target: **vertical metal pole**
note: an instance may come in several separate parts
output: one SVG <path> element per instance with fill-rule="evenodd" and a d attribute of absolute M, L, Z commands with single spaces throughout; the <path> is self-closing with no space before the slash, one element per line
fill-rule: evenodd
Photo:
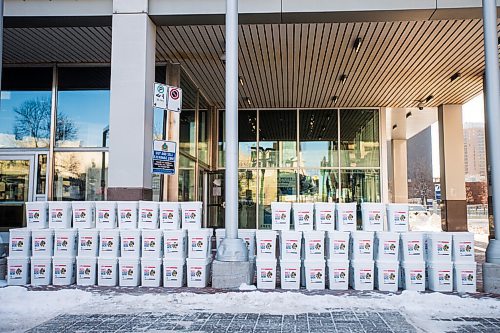
<path fill-rule="evenodd" d="M 58 69 L 56 65 L 53 66 L 51 101 L 51 119 L 49 141 L 49 150 L 47 168 L 47 181 L 49 189 L 47 195 L 47 200 L 55 200 L 55 189 L 54 182 L 55 172 L 55 168 L 54 149 L 56 141 L 57 112 L 58 90 Z"/>
<path fill-rule="evenodd" d="M 0 0 L 0 92 L 1 90 L 2 75 L 3 59 L 3 28 L 4 0 Z"/>
<path fill-rule="evenodd" d="M 500 128 L 500 78 L 498 56 L 497 15 L 496 0 L 483 0 L 483 18 L 484 40 L 485 62 L 485 104 L 486 108 L 485 113 L 485 123 L 488 133 L 488 147 L 491 147 L 489 154 L 491 170 L 491 186 L 493 211 L 495 215 L 494 223 L 495 239 L 490 241 L 486 253 L 486 262 L 500 264 L 500 224 L 497 219 L 500 213 L 500 150 L 494 148 L 500 141 L 500 133 L 497 128 Z"/>

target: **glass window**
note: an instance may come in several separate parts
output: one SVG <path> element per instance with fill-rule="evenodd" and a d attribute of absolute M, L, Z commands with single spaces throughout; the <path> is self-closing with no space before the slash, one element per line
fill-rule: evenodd
<path fill-rule="evenodd" d="M 337 202 L 339 191 L 339 176 L 337 170 L 317 169 L 304 169 L 300 171 L 299 178 L 299 202 Z"/>
<path fill-rule="evenodd" d="M 338 166 L 338 115 L 337 110 L 299 110 L 300 130 L 300 143 L 301 167 L 334 167 Z"/>
<path fill-rule="evenodd" d="M 352 110 L 340 110 L 340 143 L 341 155 L 340 153 L 341 166 L 350 167 L 377 167 L 380 165 L 379 136 L 379 114 L 377 110 L 350 109 Z"/>
<path fill-rule="evenodd" d="M 178 201 L 195 201 L 195 189 L 196 185 L 195 180 L 195 163 L 192 159 L 187 157 L 183 155 L 180 155 L 179 162 L 179 174 L 178 197 Z"/>
<path fill-rule="evenodd" d="M 37 171 L 37 179 L 36 194 L 45 194 L 46 192 L 46 185 L 47 163 L 47 155 L 45 154 L 40 154 L 39 156 L 38 154 Z"/>
<path fill-rule="evenodd" d="M 210 121 L 210 115 L 208 109 L 200 109 L 198 118 L 199 122 L 198 135 L 198 159 L 206 164 L 210 164 L 209 157 L 209 143 Z"/>
<path fill-rule="evenodd" d="M 260 111 L 259 118 L 259 167 L 297 167 L 297 152 L 296 148 L 297 128 L 297 110 L 268 110 L 264 111 Z"/>
<path fill-rule="evenodd" d="M 195 125 L 195 110 L 182 110 L 180 115 L 179 144 L 179 151 L 194 157 L 196 156 L 196 149 L 195 142 L 196 138 Z"/>
<path fill-rule="evenodd" d="M 56 146 L 61 147 L 106 147 L 108 143 L 109 131 L 110 89 L 110 67 L 68 67 L 70 68 L 59 68 L 59 79 L 57 107 Z"/>
<path fill-rule="evenodd" d="M 254 110 L 240 110 L 238 116 L 238 122 L 239 160 L 239 167 L 257 167 L 257 155 L 256 151 L 257 143 L 257 112 Z"/>
<path fill-rule="evenodd" d="M 223 110 L 219 110 L 218 121 L 218 167 L 223 168 L 225 167 L 225 118 L 225 114 Z"/>
<path fill-rule="evenodd" d="M 0 148 L 4 147 L 7 148 L 11 147 L 28 148 L 48 147 L 49 143 L 51 120 L 51 110 L 52 68 L 4 68 L 2 75 L 1 108 L 0 111 Z"/>
<path fill-rule="evenodd" d="M 102 152 L 56 152 L 54 155 L 55 173 L 54 178 L 54 187 L 53 191 L 55 200 L 94 201 L 106 200 L 108 165 L 108 153 Z"/>
<path fill-rule="evenodd" d="M 342 188 L 341 199 L 342 202 L 381 202 L 380 189 L 380 170 L 376 169 L 355 169 L 353 170 L 341 170 L 341 184 Z"/>
<path fill-rule="evenodd" d="M 257 175 L 258 171 L 254 170 L 239 170 L 239 181 L 238 185 L 239 201 L 238 209 L 239 221 L 239 228 L 246 229 L 256 229 L 256 197 Z"/>

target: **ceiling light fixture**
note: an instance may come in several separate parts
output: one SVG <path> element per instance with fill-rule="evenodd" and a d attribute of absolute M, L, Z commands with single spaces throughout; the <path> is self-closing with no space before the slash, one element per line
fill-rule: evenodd
<path fill-rule="evenodd" d="M 220 60 L 224 63 L 226 62 L 226 54 L 224 50 L 223 52 L 220 56 Z"/>
<path fill-rule="evenodd" d="M 252 103 L 249 97 L 246 97 L 245 100 L 250 106 Z"/>
<path fill-rule="evenodd" d="M 358 37 L 355 41 L 353 47 L 355 52 L 358 53 L 359 49 L 360 50 L 362 42 L 362 38 Z"/>
<path fill-rule="evenodd" d="M 337 102 L 338 98 L 338 96 L 333 96 L 332 98 L 332 102 L 335 103 Z"/>
<path fill-rule="evenodd" d="M 407 119 L 413 115 L 411 114 L 413 113 L 409 112 L 407 113 L 406 114 L 406 119 Z"/>
<path fill-rule="evenodd" d="M 342 74 L 340 78 L 341 83 L 344 84 L 345 84 L 346 81 L 348 77 L 346 74 Z"/>
<path fill-rule="evenodd" d="M 244 84 L 243 77 L 242 76 L 238 76 L 239 83 L 242 87 Z"/>
<path fill-rule="evenodd" d="M 433 96 L 431 95 L 429 95 L 426 99 L 425 101 L 428 103 L 429 102 L 433 99 Z"/>
<path fill-rule="evenodd" d="M 394 130 L 397 128 L 397 124 L 394 124 L 392 127 L 393 131 Z"/>
<path fill-rule="evenodd" d="M 450 77 L 451 82 L 452 82 L 460 78 L 461 77 L 461 73 L 458 72 L 454 74 Z"/>

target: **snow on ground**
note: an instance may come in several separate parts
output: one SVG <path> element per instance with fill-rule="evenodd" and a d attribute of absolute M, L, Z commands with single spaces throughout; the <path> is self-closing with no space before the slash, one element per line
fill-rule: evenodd
<path fill-rule="evenodd" d="M 146 292 L 138 294 L 118 294 L 111 291 L 93 292 L 76 289 L 66 289 L 55 291 L 29 291 L 22 287 L 0 288 L 0 331 L 21 331 L 32 327 L 61 313 L 73 314 L 162 312 L 179 313 L 200 312 L 239 313 L 295 314 L 309 312 L 319 312 L 334 309 L 398 310 L 403 314 L 409 322 L 426 332 L 441 332 L 455 327 L 456 323 L 432 321 L 432 318 L 451 318 L 461 316 L 500 317 L 500 300 L 489 298 L 473 298 L 437 293 L 421 293 L 405 291 L 398 295 L 374 293 L 358 295 L 308 295 L 298 292 L 268 292 L 252 291 L 209 294 L 181 293 L 156 293 Z"/>

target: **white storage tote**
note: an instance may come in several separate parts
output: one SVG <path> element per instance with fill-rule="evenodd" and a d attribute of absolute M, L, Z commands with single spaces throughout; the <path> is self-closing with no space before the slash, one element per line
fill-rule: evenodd
<path fill-rule="evenodd" d="M 302 235 L 302 231 L 278 231 L 278 236 L 280 252 L 280 259 L 285 260 L 301 260 Z"/>
<path fill-rule="evenodd" d="M 444 232 L 430 232 L 425 234 L 425 245 L 427 261 L 442 261 L 451 262 L 452 258 L 452 233 Z"/>
<path fill-rule="evenodd" d="M 144 229 L 158 229 L 158 221 L 159 203 L 152 201 L 139 201 L 139 228 Z"/>
<path fill-rule="evenodd" d="M 246 244 L 248 251 L 248 255 L 249 259 L 255 258 L 256 252 L 256 230 L 254 229 L 239 229 L 238 232 L 238 237 L 244 240 Z"/>
<path fill-rule="evenodd" d="M 327 267 L 328 285 L 329 289 L 334 290 L 348 290 L 349 282 L 349 260 L 327 260 Z"/>
<path fill-rule="evenodd" d="M 407 262 L 413 261 L 420 262 L 424 262 L 424 251 L 425 247 L 424 240 L 424 234 L 421 232 L 405 232 L 400 234 L 401 254 L 401 260 Z"/>
<path fill-rule="evenodd" d="M 95 201 L 96 209 L 96 227 L 99 229 L 116 229 L 116 220 L 117 220 L 116 216 L 117 206 L 116 202 L 112 201 Z"/>
<path fill-rule="evenodd" d="M 303 252 L 304 253 L 303 260 L 324 260 L 325 256 L 325 231 L 304 231 L 303 234 L 304 241 Z"/>
<path fill-rule="evenodd" d="M 50 257 L 53 255 L 54 245 L 54 229 L 36 229 L 32 231 L 31 235 L 32 245 L 31 243 L 32 255 L 34 257 Z"/>
<path fill-rule="evenodd" d="M 326 236 L 326 256 L 328 260 L 341 261 L 348 260 L 349 254 L 350 232 L 344 231 L 327 231 Z"/>
<path fill-rule="evenodd" d="M 272 230 L 256 230 L 257 250 L 257 258 L 265 259 L 263 258 L 272 259 L 276 259 L 276 231 Z"/>
<path fill-rule="evenodd" d="M 162 230 L 158 229 L 143 229 L 141 233 L 142 237 L 142 241 L 141 242 L 142 246 L 141 250 L 143 258 L 161 258 L 163 250 L 163 242 L 162 244 L 163 239 Z"/>
<path fill-rule="evenodd" d="M 54 236 L 54 256 L 59 257 L 65 256 L 66 257 L 75 257 L 77 254 L 77 241 L 78 229 L 55 229 Z"/>
<path fill-rule="evenodd" d="M 276 289 L 276 259 L 270 258 L 261 258 L 257 257 L 256 261 L 257 289 Z"/>
<path fill-rule="evenodd" d="M 272 218 L 272 230 L 286 230 L 284 231 L 290 230 L 291 204 L 290 202 L 271 202 Z"/>
<path fill-rule="evenodd" d="M 357 209 L 356 211 L 357 204 L 355 201 L 350 203 L 336 203 L 336 230 L 341 231 L 357 231 Z"/>
<path fill-rule="evenodd" d="M 185 264 L 186 260 L 183 258 L 163 258 L 163 287 L 182 287 L 185 283 L 186 278 L 186 274 Z"/>
<path fill-rule="evenodd" d="M 197 259 L 189 258 L 186 259 L 187 267 L 187 286 L 197 288 L 206 288 L 210 280 L 210 275 L 211 259 L 209 258 Z"/>
<path fill-rule="evenodd" d="M 169 259 L 182 259 L 186 258 L 187 254 L 187 234 L 186 230 L 163 230 L 164 258 Z"/>
<path fill-rule="evenodd" d="M 291 290 L 296 289 L 300 289 L 301 273 L 301 259 L 281 259 L 280 262 L 281 289 Z"/>
<path fill-rule="evenodd" d="M 7 285 L 14 285 L 18 286 L 30 284 L 30 260 L 28 257 L 24 258 L 20 257 L 7 257 Z"/>
<path fill-rule="evenodd" d="M 141 285 L 144 287 L 160 287 L 161 283 L 162 271 L 162 258 L 141 258 Z"/>
<path fill-rule="evenodd" d="M 211 244 L 211 240 L 213 233 L 213 229 L 209 228 L 194 230 L 188 230 L 188 257 L 197 259 L 210 258 L 212 248 Z"/>
<path fill-rule="evenodd" d="M 31 257 L 31 284 L 39 286 L 50 285 L 52 282 L 52 261 L 50 257 L 44 258 L 35 258 Z"/>
<path fill-rule="evenodd" d="M 159 202 L 159 228 L 167 230 L 177 230 L 181 228 L 181 210 L 179 202 Z"/>
<path fill-rule="evenodd" d="M 98 272 L 98 286 L 109 286 L 113 287 L 118 285 L 118 258 L 103 258 L 99 257 L 97 261 L 98 263 L 97 274 Z"/>
<path fill-rule="evenodd" d="M 378 290 L 383 291 L 397 292 L 399 287 L 399 263 L 396 261 L 376 261 L 375 268 L 375 286 Z"/>
<path fill-rule="evenodd" d="M 95 202 L 91 201 L 73 201 L 72 204 L 73 224 L 73 228 L 90 229 L 95 227 Z"/>
<path fill-rule="evenodd" d="M 425 291 L 426 287 L 426 269 L 424 261 L 403 261 L 400 266 L 401 278 L 401 287 L 406 290 L 421 291 Z"/>
<path fill-rule="evenodd" d="M 292 204 L 294 223 L 294 227 L 296 231 L 310 231 L 314 230 L 314 203 L 294 203 Z"/>
<path fill-rule="evenodd" d="M 27 227 L 30 229 L 44 229 L 48 228 L 48 202 L 34 201 L 32 202 L 25 202 L 26 208 L 26 215 Z"/>
<path fill-rule="evenodd" d="M 325 260 L 318 260 L 303 260 L 304 268 L 304 274 L 305 286 L 307 290 L 318 290 L 325 289 L 326 272 L 325 267 Z"/>
<path fill-rule="evenodd" d="M 350 264 L 350 272 L 349 274 L 351 287 L 356 290 L 374 290 L 374 260 L 351 260 Z"/>
<path fill-rule="evenodd" d="M 61 285 L 65 286 L 74 284 L 76 275 L 75 270 L 75 257 L 52 257 L 52 262 L 53 266 L 52 273 L 53 271 L 52 280 L 53 285 Z"/>
<path fill-rule="evenodd" d="M 461 292 L 474 293 L 477 291 L 476 280 L 477 276 L 476 275 L 477 265 L 476 267 L 476 262 L 454 262 L 454 291 Z"/>
<path fill-rule="evenodd" d="M 375 259 L 383 262 L 388 261 L 392 261 L 397 262 L 399 259 L 399 250 L 400 234 L 395 232 L 375 232 Z"/>
<path fill-rule="evenodd" d="M 119 271 L 118 269 L 119 274 L 118 278 L 119 282 L 118 281 L 119 286 L 127 286 L 132 287 L 139 286 L 140 266 L 140 258 L 128 258 L 120 257 L 118 263 L 119 261 Z"/>
<path fill-rule="evenodd" d="M 83 257 L 97 257 L 99 250 L 99 230 L 93 229 L 78 229 L 78 256 Z"/>
<path fill-rule="evenodd" d="M 428 283 L 428 289 L 433 291 L 444 292 L 451 292 L 453 289 L 453 266 L 452 262 L 439 261 L 439 262 L 426 262 L 427 273 L 426 275 Z"/>
<path fill-rule="evenodd" d="M 181 204 L 182 229 L 191 230 L 196 230 L 201 228 L 202 217 L 203 203 L 201 202 L 182 202 Z"/>
<path fill-rule="evenodd" d="M 475 262 L 474 239 L 474 234 L 469 232 L 453 232 L 452 235 L 452 240 L 453 244 L 452 251 L 452 260 L 455 262 Z"/>
<path fill-rule="evenodd" d="M 118 229 L 101 229 L 99 235 L 99 257 L 104 258 L 114 258 L 118 257 L 120 252 L 119 231 Z"/>
<path fill-rule="evenodd" d="M 76 259 L 76 277 L 77 285 L 84 286 L 96 285 L 97 281 L 97 257 L 82 257 L 78 256 Z"/>
<path fill-rule="evenodd" d="M 139 201 L 117 201 L 117 211 L 118 225 L 120 229 L 136 229 L 138 225 L 138 219 Z"/>
<path fill-rule="evenodd" d="M 315 230 L 331 231 L 335 230 L 335 203 L 329 203 L 317 202 L 314 204 L 315 214 Z"/>
<path fill-rule="evenodd" d="M 120 235 L 120 253 L 121 257 L 126 258 L 139 258 L 141 255 L 141 230 L 135 229 L 121 229 L 119 233 Z"/>
<path fill-rule="evenodd" d="M 72 207 L 71 202 L 65 201 L 49 201 L 49 228 L 53 229 L 64 228 L 71 228 L 72 216 Z"/>
<path fill-rule="evenodd" d="M 12 258 L 16 257 L 17 258 L 26 258 L 31 256 L 31 247 L 32 243 L 31 236 L 31 230 L 26 228 L 20 228 L 16 229 L 10 229 L 9 234 L 9 256 Z"/>
<path fill-rule="evenodd" d="M 374 232 L 368 231 L 352 231 L 351 234 L 351 248 L 350 246 L 351 253 L 350 258 L 353 260 L 373 260 L 374 236 Z"/>
<path fill-rule="evenodd" d="M 387 223 L 388 231 L 399 232 L 407 232 L 409 228 L 409 211 L 408 204 L 387 204 L 386 209 L 387 207 Z"/>
<path fill-rule="evenodd" d="M 386 213 L 386 209 L 385 204 L 379 203 L 370 203 L 364 202 L 366 203 L 361 203 L 362 223 L 362 229 L 366 231 L 384 231 L 384 218 Z"/>

